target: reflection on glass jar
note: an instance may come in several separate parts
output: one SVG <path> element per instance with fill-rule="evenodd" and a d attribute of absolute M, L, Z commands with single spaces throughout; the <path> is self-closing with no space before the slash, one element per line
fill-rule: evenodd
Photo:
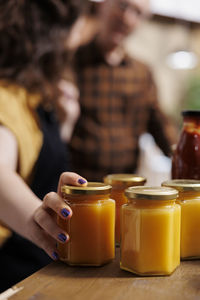
<path fill-rule="evenodd" d="M 70 239 L 67 244 L 58 243 L 58 248 L 60 259 L 71 265 L 100 266 L 112 260 L 115 255 L 115 240 L 114 236 L 115 226 L 115 202 L 109 198 L 111 190 L 111 186 L 100 183 L 94 183 L 90 182 L 87 187 L 63 186 L 62 188 L 63 196 L 65 199 L 67 204 L 71 207 L 73 214 L 69 220 L 63 220 L 58 215 L 58 225 L 69 233 Z"/>
<path fill-rule="evenodd" d="M 130 187 L 125 192 L 129 202 L 121 207 L 121 254 L 120 267 L 125 270 L 141 275 L 147 276 L 156 275 L 168 275 L 172 273 L 180 263 L 180 207 L 175 201 L 178 193 L 175 189 L 160 187 Z"/>
<path fill-rule="evenodd" d="M 111 174 L 104 177 L 104 182 L 112 186 L 111 197 L 111 198 L 115 200 L 116 204 L 116 216 L 115 235 L 116 245 L 120 245 L 120 210 L 122 205 L 126 203 L 127 203 L 127 199 L 124 194 L 125 189 L 132 186 L 140 186 L 145 184 L 146 180 L 145 178 L 134 174 Z"/>
<path fill-rule="evenodd" d="M 172 163 L 172 179 L 200 179 L 200 111 L 182 111 L 183 119 L 183 128 L 175 151 L 173 156 Z"/>
<path fill-rule="evenodd" d="M 177 203 L 181 204 L 181 259 L 200 259 L 200 181 L 196 180 L 170 180 L 172 181 L 167 181 L 162 184 L 164 186 L 173 187 L 179 191 L 179 195 L 177 199 Z"/>

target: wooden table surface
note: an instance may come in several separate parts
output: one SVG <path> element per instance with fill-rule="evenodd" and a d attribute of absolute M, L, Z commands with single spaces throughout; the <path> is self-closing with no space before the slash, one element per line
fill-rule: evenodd
<path fill-rule="evenodd" d="M 119 265 L 119 249 L 116 250 L 116 259 L 112 262 L 102 267 L 70 267 L 60 262 L 54 262 L 17 284 L 17 288 L 22 287 L 20 291 L 8 299 L 11 300 L 58 300 L 67 299 L 74 300 L 78 299 L 85 300 L 104 300 L 111 299 L 116 300 L 120 299 L 131 300 L 187 300 L 200 300 L 200 261 L 188 261 L 182 262 L 180 266 L 171 276 L 163 277 L 138 277 L 126 271 L 120 270 Z"/>

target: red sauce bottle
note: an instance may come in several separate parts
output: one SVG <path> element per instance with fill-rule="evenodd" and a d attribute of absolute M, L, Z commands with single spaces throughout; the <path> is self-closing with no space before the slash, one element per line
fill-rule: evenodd
<path fill-rule="evenodd" d="M 172 179 L 196 179 L 200 180 L 200 111 L 194 111 L 188 110 L 182 112 L 183 118 L 183 128 L 175 151 L 173 156 L 172 163 Z"/>

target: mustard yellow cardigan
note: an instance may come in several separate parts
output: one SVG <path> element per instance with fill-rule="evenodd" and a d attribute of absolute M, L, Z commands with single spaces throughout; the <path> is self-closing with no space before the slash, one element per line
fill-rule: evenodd
<path fill-rule="evenodd" d="M 18 163 L 17 172 L 24 180 L 28 184 L 30 183 L 33 173 L 34 167 L 36 163 L 42 146 L 43 140 L 43 136 L 41 131 L 39 127 L 39 122 L 37 117 L 36 108 L 40 101 L 40 97 L 36 95 L 29 94 L 25 89 L 21 87 L 0 82 L 0 125 L 7 127 L 15 136 L 18 144 Z M 6 228 L 0 225 L 0 246 L 10 234 L 10 231 Z"/>
<path fill-rule="evenodd" d="M 0 84 L 0 124 L 6 127 L 13 133 L 16 138 L 18 145 L 18 167 L 17 171 L 20 176 L 29 184 L 30 177 L 42 146 L 43 141 L 43 137 L 39 127 L 39 122 L 37 118 L 37 114 L 35 110 L 40 101 L 39 96 L 30 94 L 23 88 L 16 86 L 12 85 Z"/>

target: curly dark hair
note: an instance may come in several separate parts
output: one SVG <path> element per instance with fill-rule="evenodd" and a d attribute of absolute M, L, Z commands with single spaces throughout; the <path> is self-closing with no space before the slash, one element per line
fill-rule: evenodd
<path fill-rule="evenodd" d="M 29 91 L 34 92 L 39 92 L 44 97 L 52 96 L 52 91 L 60 77 L 67 58 L 66 43 L 66 39 L 70 28 L 86 4 L 86 0 L 0 0 L 0 80 L 15 83 L 24 87 Z"/>

